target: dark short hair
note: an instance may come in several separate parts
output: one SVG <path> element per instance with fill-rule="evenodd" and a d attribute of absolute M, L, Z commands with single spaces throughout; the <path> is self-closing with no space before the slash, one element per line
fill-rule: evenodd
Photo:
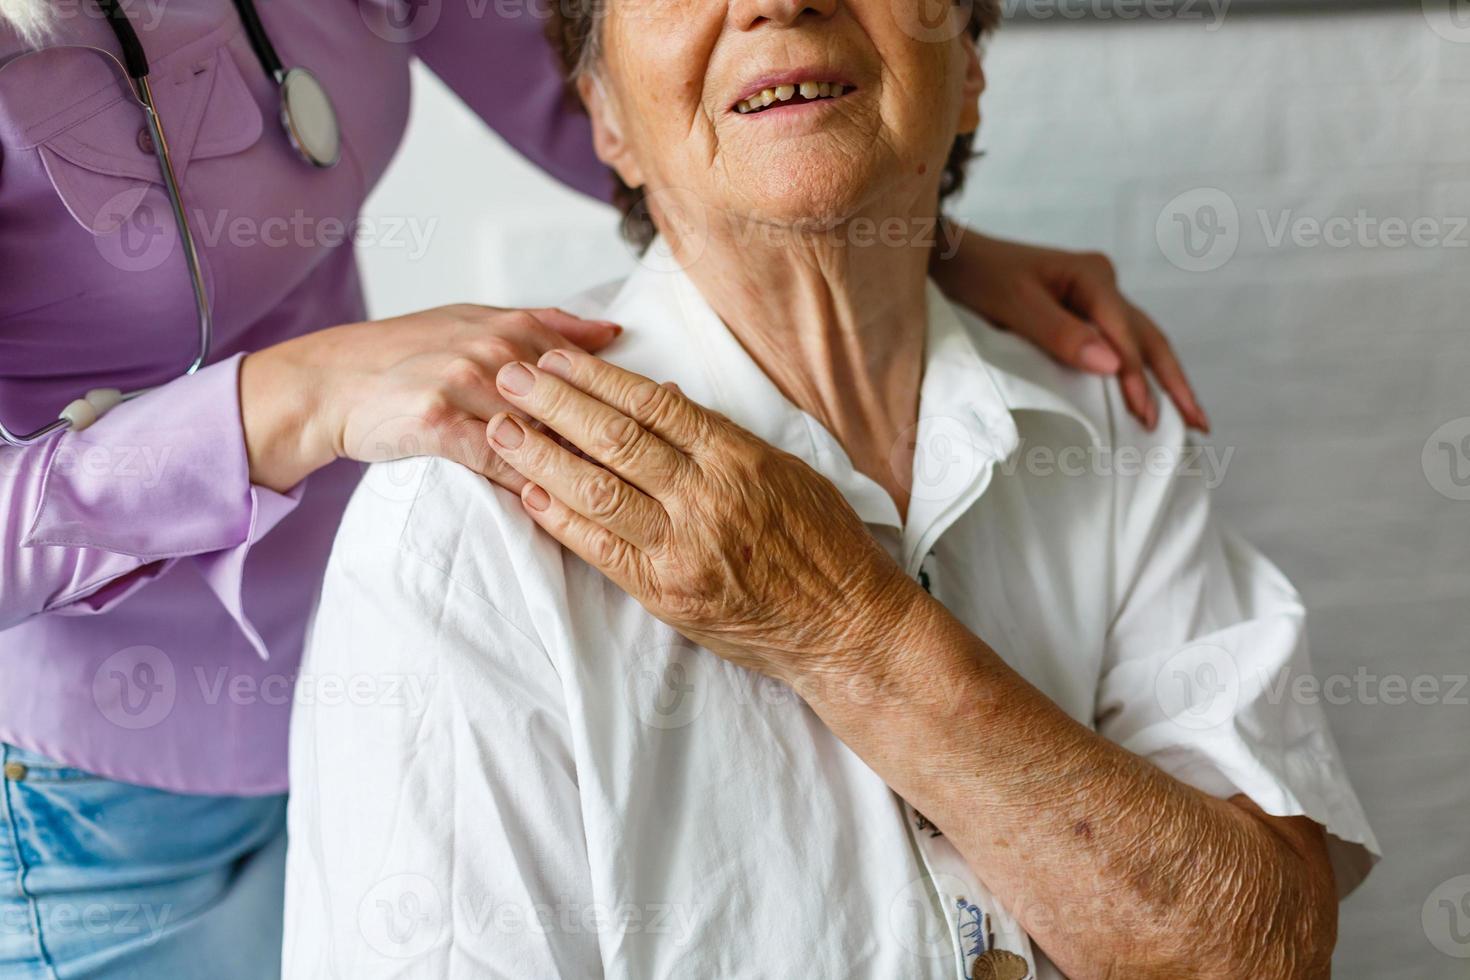
<path fill-rule="evenodd" d="M 602 14 L 607 4 L 617 0 L 558 0 L 552 4 L 547 32 L 567 82 L 565 97 L 574 108 L 585 111 L 575 85 L 579 76 L 590 70 L 599 54 Z M 630 187 L 614 172 L 610 172 L 613 183 L 612 200 L 622 213 L 622 233 L 626 239 L 642 250 L 652 241 L 656 233 L 646 207 L 643 189 Z M 968 164 L 973 157 L 973 133 L 957 134 L 948 156 L 940 182 L 939 196 L 940 202 L 956 193 L 963 187 Z M 996 29 L 1000 19 L 999 0 L 955 0 L 970 9 L 966 30 L 976 43 Z"/>

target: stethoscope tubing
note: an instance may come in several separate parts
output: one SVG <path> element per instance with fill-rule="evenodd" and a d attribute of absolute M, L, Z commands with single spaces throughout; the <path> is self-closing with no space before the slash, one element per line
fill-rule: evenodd
<path fill-rule="evenodd" d="M 144 111 L 149 135 L 164 178 L 164 183 L 190 279 L 199 325 L 198 352 L 181 376 L 193 375 L 208 361 L 213 339 L 212 311 L 198 248 L 186 213 L 169 146 L 149 82 L 150 65 L 140 39 L 118 0 L 95 0 L 117 38 L 122 58 L 100 48 L 82 45 L 111 59 L 128 78 L 135 99 Z M 252 0 L 232 0 L 257 58 L 282 95 L 282 124 L 299 156 L 314 167 L 326 169 L 337 163 L 335 152 L 324 155 L 313 152 L 289 109 L 287 92 L 290 83 L 314 85 L 331 114 L 330 101 L 312 74 L 301 68 L 286 71 L 261 22 Z M 0 421 L 0 443 L 16 447 L 28 447 L 65 428 L 83 429 L 115 405 L 153 390 L 145 388 L 123 393 L 114 389 L 96 389 L 70 403 L 55 420 L 31 432 L 14 433 Z M 335 118 L 330 119 L 336 147 L 341 143 L 335 137 Z"/>
<path fill-rule="evenodd" d="M 128 76 L 134 97 L 143 110 L 155 155 L 159 161 L 171 210 L 180 235 L 180 243 L 189 273 L 199 326 L 199 351 L 184 371 L 183 376 L 193 375 L 206 363 L 212 346 L 213 332 L 212 312 L 198 250 L 185 209 L 172 157 L 148 79 L 145 60 L 140 75 L 134 76 L 131 70 L 112 53 L 100 48 L 83 46 L 112 60 Z M 35 444 L 52 434 L 73 424 L 73 408 L 85 398 L 72 402 L 57 419 L 29 433 L 14 433 L 0 421 L 0 442 L 21 448 Z M 149 387 L 116 394 L 114 401 L 128 401 L 154 389 Z M 116 10 L 115 0 L 97 0 Z M 125 43 L 122 48 L 126 59 L 128 47 Z"/>

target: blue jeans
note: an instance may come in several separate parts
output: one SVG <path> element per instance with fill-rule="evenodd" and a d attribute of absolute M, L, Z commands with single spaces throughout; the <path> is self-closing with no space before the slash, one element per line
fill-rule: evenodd
<path fill-rule="evenodd" d="M 177 794 L 125 784 L 62 766 L 36 754 L 0 742 L 0 951 L 0 980 L 55 980 L 74 977 L 149 980 L 258 980 L 279 977 L 285 842 L 285 797 L 226 797 Z"/>

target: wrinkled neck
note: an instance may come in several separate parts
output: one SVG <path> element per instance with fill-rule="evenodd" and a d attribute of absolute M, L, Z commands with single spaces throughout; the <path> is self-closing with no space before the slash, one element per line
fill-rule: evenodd
<path fill-rule="evenodd" d="M 916 224 L 881 241 L 874 222 L 855 219 L 838 228 L 798 234 L 785 229 L 731 220 L 723 227 L 714 222 L 698 254 L 686 253 L 686 273 L 740 343 L 789 400 L 822 423 L 841 443 L 857 469 L 887 488 L 902 515 L 906 510 L 927 321 L 926 286 L 934 229 L 926 233 Z"/>

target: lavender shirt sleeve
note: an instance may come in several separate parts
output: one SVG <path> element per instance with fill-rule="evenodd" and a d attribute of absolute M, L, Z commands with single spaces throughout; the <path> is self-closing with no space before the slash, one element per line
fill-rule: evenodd
<path fill-rule="evenodd" d="M 433 29 L 415 43 L 415 53 L 487 123 L 531 162 L 575 189 L 604 201 L 610 199 L 613 185 L 609 170 L 596 158 L 588 119 L 569 98 L 552 50 L 544 34 L 546 18 L 537 14 L 537 4 L 510 5 L 515 10 L 497 14 L 497 4 L 445 3 Z"/>
<path fill-rule="evenodd" d="M 7 447 L 0 451 L 0 530 L 5 560 L 0 563 L 0 630 L 41 614 L 81 615 L 105 612 L 180 560 L 191 560 L 260 655 L 267 651 L 244 613 L 241 592 L 244 562 L 251 547 L 300 502 L 301 485 L 285 496 L 251 484 L 238 405 L 239 354 L 119 406 L 91 427 L 23 449 Z"/>

